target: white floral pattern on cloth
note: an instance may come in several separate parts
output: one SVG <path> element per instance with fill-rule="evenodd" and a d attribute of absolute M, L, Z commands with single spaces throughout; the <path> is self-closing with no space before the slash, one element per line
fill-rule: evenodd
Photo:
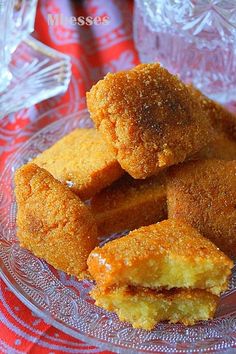
<path fill-rule="evenodd" d="M 119 70 L 127 70 L 131 68 L 135 65 L 135 58 L 134 53 L 130 50 L 128 50 L 121 53 L 119 57 L 109 62 L 101 67 L 102 66 L 94 66 L 91 70 L 91 78 L 93 82 L 95 82 L 100 79 L 106 74 L 109 72 L 115 72 Z"/>
<path fill-rule="evenodd" d="M 10 353 L 12 349 L 19 353 L 23 353 L 23 351 L 18 351 L 17 349 L 21 345 L 23 340 L 30 342 L 34 345 L 34 343 L 52 350 L 56 350 L 56 352 L 75 353 L 97 353 L 99 350 L 76 340 L 70 337 L 66 338 L 66 336 L 59 331 L 46 324 L 46 329 L 44 321 L 40 319 L 31 312 L 29 310 L 29 314 L 27 321 L 21 317 L 21 312 L 25 310 L 25 306 L 21 303 L 17 306 L 12 307 L 10 299 L 14 296 L 10 291 L 2 282 L 0 285 L 0 300 L 4 306 L 4 308 L 8 313 L 0 312 L 0 323 L 4 323 L 15 335 L 15 339 L 13 342 L 14 348 L 10 347 L 2 340 L 0 340 L 0 353 Z"/>

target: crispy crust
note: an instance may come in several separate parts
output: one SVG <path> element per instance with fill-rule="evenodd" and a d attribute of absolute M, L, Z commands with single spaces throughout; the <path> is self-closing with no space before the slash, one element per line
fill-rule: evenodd
<path fill-rule="evenodd" d="M 91 211 L 95 218 L 98 228 L 99 235 L 106 235 L 127 230 L 132 230 L 136 228 L 154 223 L 162 220 L 167 217 L 166 190 L 163 180 L 163 176 L 157 176 L 151 177 L 145 180 L 135 180 L 127 174 L 120 179 L 96 195 L 91 200 Z"/>
<path fill-rule="evenodd" d="M 87 262 L 89 272 L 96 281 L 99 287 L 106 288 L 115 285 L 131 285 L 158 288 L 188 287 L 206 289 L 216 294 L 227 288 L 227 281 L 234 263 L 219 250 L 212 242 L 200 235 L 198 231 L 194 229 L 190 226 L 179 220 L 169 219 L 156 224 L 140 228 L 131 232 L 126 236 L 109 242 L 100 248 L 96 247 L 89 256 Z"/>
<path fill-rule="evenodd" d="M 15 191 L 17 203 L 17 235 L 20 241 L 21 246 L 30 250 L 37 256 L 44 259 L 56 268 L 64 271 L 69 274 L 79 276 L 87 269 L 86 262 L 88 255 L 94 247 L 98 244 L 95 220 L 88 209 L 75 194 L 70 191 L 68 187 L 64 186 L 45 170 L 33 164 L 28 164 L 17 170 L 15 176 Z"/>
<path fill-rule="evenodd" d="M 97 193 L 103 188 L 109 185 L 124 173 L 113 154 L 107 148 L 107 144 L 99 133 L 94 129 L 79 128 L 73 131 L 61 139 L 50 148 L 46 150 L 33 161 L 34 163 L 50 172 L 53 176 L 64 184 L 68 184 L 75 193 L 83 200 L 88 199 Z"/>
<path fill-rule="evenodd" d="M 87 103 L 91 116 L 99 130 L 107 141 L 123 169 L 135 178 L 143 178 L 158 173 L 161 169 L 185 160 L 190 155 L 198 151 L 211 140 L 213 131 L 207 115 L 203 110 L 199 99 L 196 99 L 191 90 L 182 83 L 177 77 L 172 75 L 158 64 L 142 64 L 130 70 L 107 75 L 104 79 L 98 82 L 87 94 Z"/>
<path fill-rule="evenodd" d="M 199 230 L 202 234 L 213 242 L 223 251 L 230 256 L 236 256 L 236 210 L 235 206 L 236 196 L 236 161 L 229 161 L 210 160 L 206 161 L 189 162 L 179 166 L 171 168 L 168 174 L 167 184 L 168 204 L 168 213 L 170 218 L 177 218 L 183 220 Z"/>
<path fill-rule="evenodd" d="M 228 161 L 236 159 L 236 116 L 232 113 L 216 102 L 210 99 L 205 96 L 198 90 L 194 86 L 189 86 L 189 88 L 192 92 L 193 96 L 200 101 L 203 109 L 206 113 L 211 121 L 214 128 L 214 139 L 205 147 L 199 152 L 189 159 L 217 159 L 228 160 Z"/>
<path fill-rule="evenodd" d="M 220 132 L 224 132 L 229 139 L 236 141 L 236 115 L 227 110 L 225 107 L 203 95 L 202 93 L 193 86 L 189 84 L 189 88 L 194 98 L 200 101 L 202 108 L 206 113 L 210 120 L 211 120 L 212 124 L 216 131 Z"/>
<path fill-rule="evenodd" d="M 190 160 L 209 159 L 214 159 L 225 160 L 229 161 L 236 160 L 236 142 L 233 138 L 223 131 L 216 131 L 215 134 L 215 138 L 205 147 L 200 151 L 191 157 Z"/>

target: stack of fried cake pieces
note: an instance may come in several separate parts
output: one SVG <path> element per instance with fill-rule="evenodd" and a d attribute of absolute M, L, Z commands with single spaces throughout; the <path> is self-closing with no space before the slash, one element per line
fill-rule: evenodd
<path fill-rule="evenodd" d="M 81 278 L 88 275 L 87 268 L 97 284 L 91 294 L 98 305 L 116 312 L 121 319 L 131 322 L 133 326 L 150 329 L 161 320 L 191 324 L 214 316 L 220 293 L 226 289 L 233 262 L 228 257 L 236 256 L 236 117 L 224 108 L 206 97 L 193 87 L 186 85 L 158 64 L 142 64 L 130 70 L 108 75 L 96 84 L 87 95 L 88 108 L 96 127 L 76 129 L 17 171 L 15 176 L 16 196 L 18 207 L 17 218 L 18 236 L 21 246 L 27 248 L 56 268 Z M 98 249 L 99 237 L 126 230 L 135 230 L 128 235 L 108 243 Z"/>

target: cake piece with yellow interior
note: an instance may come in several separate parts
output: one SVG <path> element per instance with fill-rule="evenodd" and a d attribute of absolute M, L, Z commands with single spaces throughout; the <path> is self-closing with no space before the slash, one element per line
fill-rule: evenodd
<path fill-rule="evenodd" d="M 88 259 L 88 270 L 96 282 L 95 288 L 91 291 L 91 295 L 97 305 L 107 310 L 116 312 L 120 320 L 130 322 L 134 327 L 150 330 L 160 321 L 166 320 L 172 323 L 180 322 L 186 325 L 193 325 L 198 321 L 213 318 L 219 299 L 219 294 L 227 288 L 229 276 L 234 263 L 212 243 L 200 235 L 198 231 L 181 221 L 169 219 L 156 224 L 140 228 L 121 238 L 109 242 L 102 247 L 92 251 Z"/>
<path fill-rule="evenodd" d="M 88 269 L 92 276 L 96 281 L 99 287 L 103 288 L 126 285 L 147 287 L 153 289 L 166 288 L 164 289 L 181 288 L 204 289 L 214 294 L 218 295 L 227 288 L 228 277 L 233 264 L 231 260 L 210 241 L 199 234 L 197 230 L 180 220 L 170 219 L 148 226 L 142 227 L 129 233 L 128 235 L 107 243 L 102 247 L 96 247 L 90 254 L 88 260 Z"/>

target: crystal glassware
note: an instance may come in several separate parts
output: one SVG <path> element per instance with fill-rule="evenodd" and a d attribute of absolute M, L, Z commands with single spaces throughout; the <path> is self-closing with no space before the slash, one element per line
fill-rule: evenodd
<path fill-rule="evenodd" d="M 2 0 L 0 0 L 0 92 L 4 90 L 7 86 L 11 78 L 11 75 L 8 69 L 8 66 L 10 58 L 10 51 L 8 47 L 7 49 L 7 43 L 9 36 L 10 38 L 11 26 L 11 22 L 13 10 L 13 0 L 6 1 Z"/>
<path fill-rule="evenodd" d="M 30 36 L 23 40 L 13 54 L 9 65 L 9 69 L 11 73 L 12 78 L 8 86 L 1 96 L 0 92 L 0 119 L 7 115 L 20 109 L 29 107 L 41 101 L 49 98 L 66 91 L 70 82 L 71 74 L 71 67 L 70 58 L 66 55 L 59 52 L 47 46 Z"/>
<path fill-rule="evenodd" d="M 27 37 L 28 34 L 34 30 L 34 25 L 37 1 L 38 0 L 0 0 L 0 93 L 6 88 L 10 81 L 12 77 L 8 67 L 11 57 L 11 55 L 17 47 L 20 42 Z"/>
<path fill-rule="evenodd" d="M 34 29 L 35 16 L 37 4 L 37 0 L 0 0 L 0 119 L 11 113 L 23 108 L 26 108 L 43 100 L 64 92 L 65 92 L 69 84 L 71 75 L 71 65 L 69 57 L 41 43 L 29 35 Z"/>
<path fill-rule="evenodd" d="M 39 0 L 14 0 L 13 3 L 12 25 L 11 28 L 11 37 L 8 44 L 10 49 L 11 53 L 15 50 L 19 43 L 24 39 L 31 33 L 34 31 L 34 25 L 36 12 L 37 2 Z M 12 2 L 12 0 L 9 1 Z M 4 0 L 7 1 L 9 0 Z"/>
<path fill-rule="evenodd" d="M 191 82 L 210 97 L 217 100 L 222 103 L 227 103 L 236 99 L 236 0 L 135 0 L 134 28 L 134 33 L 135 43 L 142 62 L 159 62 L 171 72 L 179 75 L 186 82 Z"/>

